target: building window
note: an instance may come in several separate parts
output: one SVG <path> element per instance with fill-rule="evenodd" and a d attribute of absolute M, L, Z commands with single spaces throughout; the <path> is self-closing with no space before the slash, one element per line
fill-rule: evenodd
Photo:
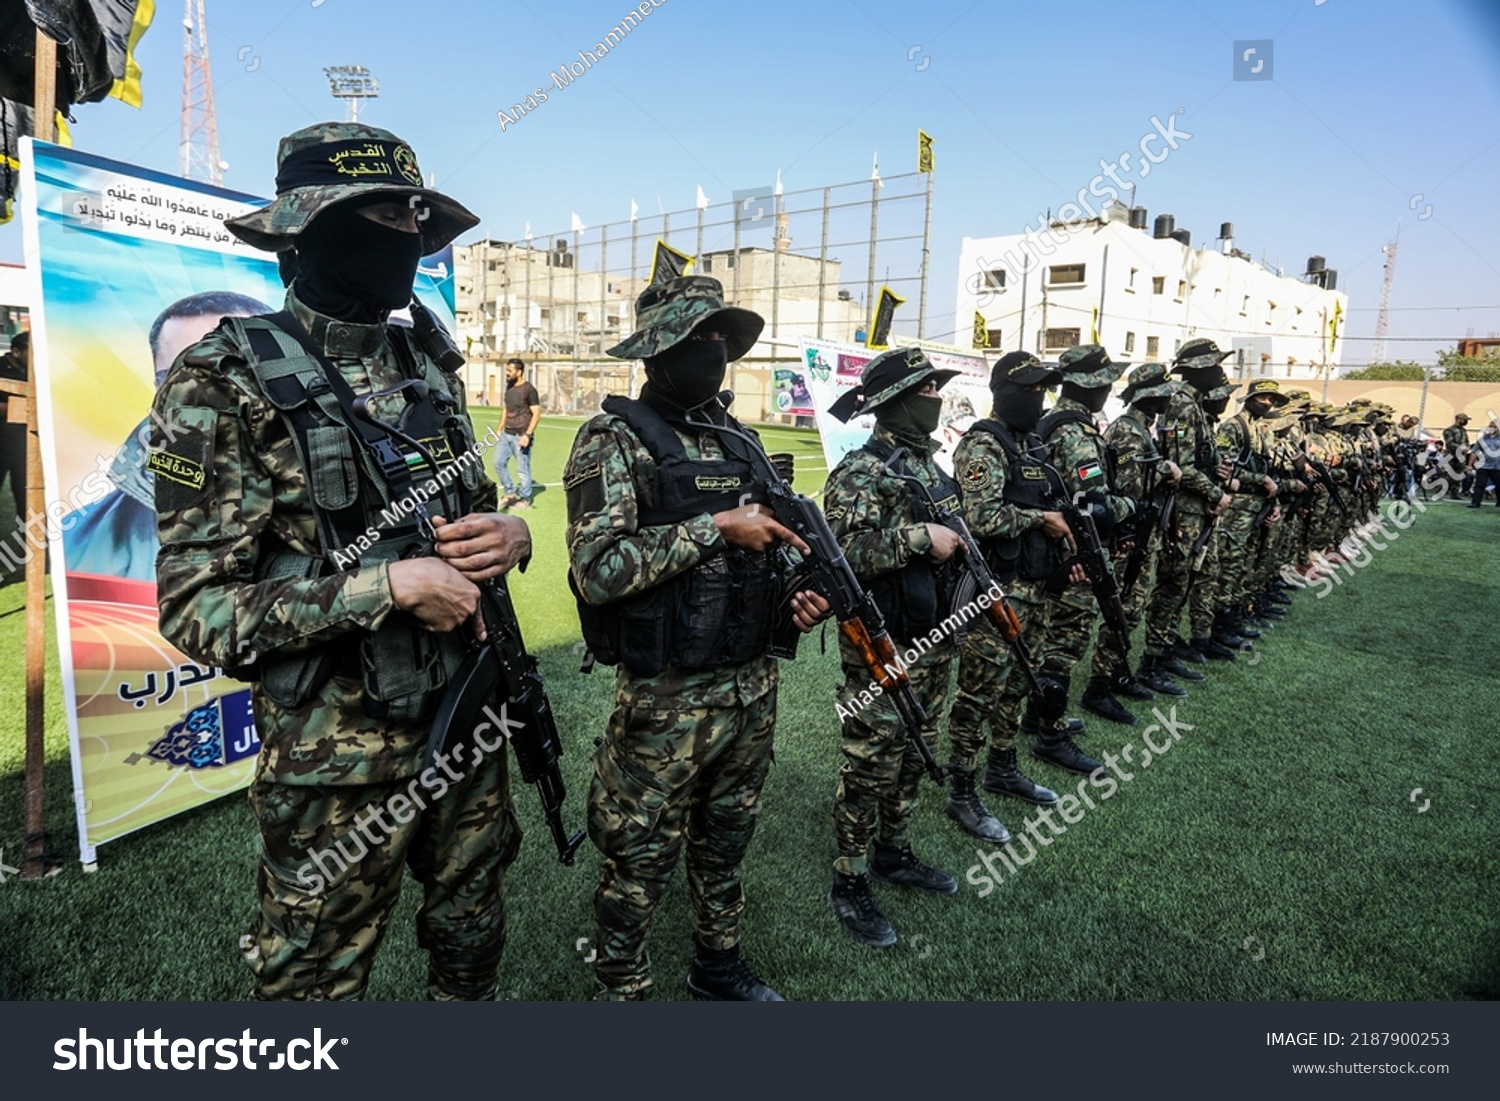
<path fill-rule="evenodd" d="M 1068 265 L 1054 265 L 1049 268 L 1049 284 L 1054 285 L 1078 285 L 1084 282 L 1085 264 L 1070 264 Z"/>
<path fill-rule="evenodd" d="M 1177 297 L 1184 297 L 1187 293 L 1187 282 L 1184 280 L 1179 280 L 1178 282 Z"/>
<path fill-rule="evenodd" d="M 1159 336 L 1148 336 L 1146 346 L 1146 354 L 1148 358 L 1154 360 L 1159 354 Z"/>
<path fill-rule="evenodd" d="M 542 307 L 540 310 L 540 320 L 549 320 L 551 316 L 551 310 L 547 307 Z"/>
<path fill-rule="evenodd" d="M 499 315 L 501 319 L 509 320 L 511 313 L 511 308 L 508 304 L 500 307 Z"/>
<path fill-rule="evenodd" d="M 1217 288 L 1217 286 L 1214 290 L 1214 298 L 1217 299 L 1221 296 L 1222 288 Z"/>
<path fill-rule="evenodd" d="M 1136 275 L 1138 274 L 1138 269 L 1134 268 L 1130 268 L 1127 286 L 1133 288 Z"/>
<path fill-rule="evenodd" d="M 988 348 L 997 349 L 1004 347 L 1003 342 L 1002 330 L 998 329 L 991 329 L 987 331 Z"/>
<path fill-rule="evenodd" d="M 1241 313 L 1244 313 L 1248 310 L 1248 306 L 1250 295 L 1244 295 L 1242 301 Z"/>
<path fill-rule="evenodd" d="M 1062 350 L 1079 345 L 1081 332 L 1080 328 L 1048 328 L 1045 333 L 1045 346 L 1047 350 Z"/>
<path fill-rule="evenodd" d="M 620 325 L 620 317 L 617 315 L 608 315 L 606 323 L 608 328 L 614 328 L 618 329 Z"/>
<path fill-rule="evenodd" d="M 1006 271 L 1002 269 L 992 269 L 984 273 L 984 282 L 987 287 L 995 289 L 1004 289 L 1006 285 Z"/>
<path fill-rule="evenodd" d="M 712 265 L 713 256 L 704 256 L 701 261 L 700 271 L 705 274 L 709 273 L 713 270 Z"/>
<path fill-rule="evenodd" d="M 1164 293 L 1164 288 L 1165 282 L 1164 277 L 1160 276 L 1152 277 L 1152 291 L 1154 295 L 1160 295 Z"/>
<path fill-rule="evenodd" d="M 1125 337 L 1124 352 L 1128 354 L 1134 352 L 1135 336 L 1134 332 L 1127 332 Z"/>

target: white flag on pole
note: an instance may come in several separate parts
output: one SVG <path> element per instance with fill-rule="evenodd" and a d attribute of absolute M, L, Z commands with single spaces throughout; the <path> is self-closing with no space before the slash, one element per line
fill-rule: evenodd
<path fill-rule="evenodd" d="M 697 199 L 696 203 L 698 210 L 706 209 L 709 205 L 709 201 L 700 184 L 697 187 Z"/>
<path fill-rule="evenodd" d="M 571 217 L 571 232 L 580 233 L 584 232 L 586 228 L 575 211 Z"/>
<path fill-rule="evenodd" d="M 631 199 L 631 205 L 630 220 L 633 222 L 637 220 L 638 210 L 638 205 L 635 200 Z"/>

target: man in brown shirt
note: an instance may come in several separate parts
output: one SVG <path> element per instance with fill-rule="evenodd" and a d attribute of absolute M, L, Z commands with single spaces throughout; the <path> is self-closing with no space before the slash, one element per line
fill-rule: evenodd
<path fill-rule="evenodd" d="M 507 389 L 503 398 L 505 411 L 503 431 L 495 460 L 495 468 L 503 490 L 500 508 L 529 508 L 532 489 L 531 470 L 531 451 L 535 430 L 542 414 L 537 390 L 525 377 L 525 363 L 519 358 L 513 358 L 507 362 Z M 509 460 L 513 455 L 516 460 L 519 488 L 512 483 L 509 470 Z"/>

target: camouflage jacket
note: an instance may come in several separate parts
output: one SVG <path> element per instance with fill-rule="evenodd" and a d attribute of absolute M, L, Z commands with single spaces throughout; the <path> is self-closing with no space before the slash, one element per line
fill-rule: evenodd
<path fill-rule="evenodd" d="M 1067 398 L 1060 398 L 1052 412 L 1077 412 L 1088 418 L 1087 423 L 1069 422 L 1056 427 L 1047 443 L 1049 460 L 1059 473 L 1070 499 L 1081 493 L 1104 492 L 1117 522 L 1126 520 L 1135 514 L 1136 502 L 1111 485 L 1109 472 L 1114 462 L 1108 451 L 1108 445 L 1095 426 L 1092 413 L 1082 404 Z"/>
<path fill-rule="evenodd" d="M 1453 456 L 1457 462 L 1462 463 L 1466 457 L 1469 449 L 1469 435 L 1467 429 L 1455 423 L 1445 428 L 1442 433 L 1442 440 L 1447 454 Z"/>
<path fill-rule="evenodd" d="M 1044 525 L 1043 510 L 1021 508 L 1005 501 L 1003 497 L 1010 460 L 1000 442 L 990 432 L 970 430 L 962 438 L 954 451 L 954 470 L 962 492 L 966 520 L 976 541 L 1014 538 Z M 1012 431 L 1013 435 L 1024 449 L 1026 442 L 1026 435 Z"/>
<path fill-rule="evenodd" d="M 330 549 L 321 546 L 305 472 L 295 450 L 288 424 L 264 394 L 233 338 L 220 328 L 181 354 L 157 392 L 152 446 L 160 549 L 156 567 L 161 634 L 195 661 L 218 667 L 243 666 L 258 656 L 340 644 L 380 626 L 395 608 L 385 563 L 372 563 L 307 579 L 255 580 L 264 555 L 276 551 L 321 558 Z M 362 713 L 360 682 L 335 675 L 312 699 L 294 709 L 281 708 L 257 686 L 253 699 L 262 745 L 261 772 L 292 783 L 374 783 L 415 774 L 428 733 L 417 725 L 375 721 Z M 404 378 L 384 326 L 339 324 L 306 308 L 289 291 L 287 304 L 356 393 L 393 386 Z M 473 512 L 493 511 L 498 500 L 493 484 L 482 477 L 473 499 Z M 453 395 L 462 404 L 464 387 L 456 386 Z"/>
<path fill-rule="evenodd" d="M 570 566 L 582 599 L 599 606 L 646 591 L 722 552 L 727 546 L 708 512 L 674 524 L 641 527 L 638 514 L 654 493 L 655 464 L 648 450 L 622 418 L 604 412 L 587 422 L 579 431 L 564 470 L 568 518 L 566 537 Z M 651 708 L 738 706 L 755 701 L 775 687 L 779 671 L 774 659 L 763 655 L 739 665 L 687 672 L 671 667 L 652 677 L 633 676 L 622 665 L 617 669 L 616 698 L 621 705 Z M 717 434 L 710 432 L 696 433 L 677 429 L 689 460 L 722 460 L 725 454 Z"/>
<path fill-rule="evenodd" d="M 1223 493 L 1215 474 L 1216 463 L 1205 463 L 1213 450 L 1214 431 L 1193 389 L 1185 387 L 1172 396 L 1164 422 L 1167 456 L 1182 469 L 1179 511 L 1200 514 L 1218 501 Z"/>
<path fill-rule="evenodd" d="M 1152 417 L 1132 405 L 1109 425 L 1105 433 L 1105 441 L 1115 448 L 1117 459 L 1116 485 L 1119 491 L 1139 502 L 1144 495 L 1144 469 L 1133 460 L 1140 454 L 1154 452 L 1156 447 L 1151 428 Z"/>

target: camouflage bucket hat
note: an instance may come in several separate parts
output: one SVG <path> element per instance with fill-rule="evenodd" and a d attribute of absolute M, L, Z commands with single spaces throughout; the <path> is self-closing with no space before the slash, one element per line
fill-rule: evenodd
<path fill-rule="evenodd" d="M 1043 363 L 1032 354 L 1022 351 L 1015 351 L 1006 354 L 996 361 L 991 372 L 990 387 L 992 391 L 1005 383 L 1026 386 L 1042 383 L 1049 387 L 1058 385 L 1062 379 L 1062 374 L 1056 367 Z"/>
<path fill-rule="evenodd" d="M 1239 399 L 1242 404 L 1254 397 L 1261 396 L 1269 398 L 1274 406 L 1279 408 L 1287 404 L 1290 399 L 1288 394 L 1284 394 L 1280 391 L 1278 383 L 1273 379 L 1263 379 L 1250 383 L 1245 394 Z"/>
<path fill-rule="evenodd" d="M 683 276 L 648 286 L 638 298 L 636 309 L 637 331 L 619 344 L 608 349 L 606 354 L 619 359 L 644 359 L 659 354 L 688 338 L 695 328 L 712 318 L 715 327 L 725 335 L 729 361 L 738 360 L 751 349 L 764 327 L 764 319 L 753 311 L 724 305 L 722 284 L 714 278 L 705 276 Z"/>
<path fill-rule="evenodd" d="M 1214 341 L 1204 338 L 1197 338 L 1184 343 L 1178 351 L 1174 360 L 1173 372 L 1180 374 L 1186 372 L 1207 370 L 1218 366 L 1232 354 L 1220 350 Z"/>
<path fill-rule="evenodd" d="M 1120 378 L 1128 364 L 1112 362 L 1105 349 L 1100 345 L 1086 344 L 1070 348 L 1063 352 L 1059 359 L 1059 367 L 1063 374 L 1063 382 L 1085 388 L 1097 388 L 1110 386 Z"/>
<path fill-rule="evenodd" d="M 1226 383 L 1217 386 L 1203 394 L 1203 401 L 1227 401 L 1233 391 L 1234 387 Z"/>
<path fill-rule="evenodd" d="M 1169 377 L 1165 366 L 1159 363 L 1145 363 L 1133 369 L 1127 379 L 1127 384 L 1119 394 L 1120 399 L 1129 404 L 1141 399 L 1161 397 L 1169 397 L 1174 393 L 1176 385 Z"/>
<path fill-rule="evenodd" d="M 388 195 L 394 199 L 420 200 L 427 207 L 419 222 L 425 256 L 436 253 L 480 220 L 459 202 L 423 186 L 423 178 L 413 149 L 388 130 L 352 123 L 323 123 L 300 130 L 281 139 L 277 157 L 276 199 L 260 210 L 225 221 L 226 228 L 251 246 L 273 252 L 289 250 L 316 215 L 333 204 L 357 197 Z"/>
<path fill-rule="evenodd" d="M 846 423 L 856 415 L 872 412 L 882 405 L 920 386 L 929 379 L 935 379 L 939 389 L 960 372 L 950 369 L 938 369 L 928 360 L 921 348 L 891 348 L 865 365 L 859 385 L 840 396 L 829 409 L 830 413 L 841 421 Z"/>

